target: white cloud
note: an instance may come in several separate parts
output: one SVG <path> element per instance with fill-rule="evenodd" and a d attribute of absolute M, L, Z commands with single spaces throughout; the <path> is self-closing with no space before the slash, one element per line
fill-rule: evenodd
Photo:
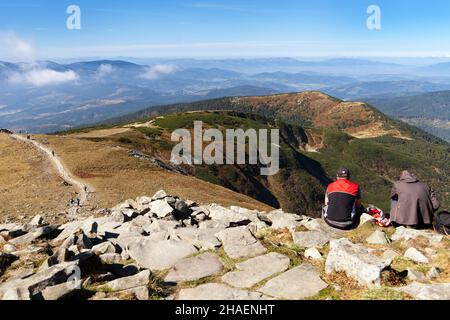
<path fill-rule="evenodd" d="M 99 66 L 97 73 L 95 77 L 98 81 L 99 80 L 104 77 L 112 73 L 113 69 L 113 66 L 110 64 L 103 64 Z"/>
<path fill-rule="evenodd" d="M 5 57 L 11 58 L 11 60 L 31 60 L 35 59 L 36 51 L 34 47 L 31 42 L 31 41 L 20 38 L 14 33 L 0 33 L 0 54 Z"/>
<path fill-rule="evenodd" d="M 146 73 L 142 76 L 146 79 L 151 80 L 156 80 L 159 76 L 167 74 L 171 74 L 177 70 L 177 67 L 173 65 L 169 65 L 159 64 L 151 67 L 147 69 Z"/>
<path fill-rule="evenodd" d="M 9 77 L 9 81 L 16 84 L 30 84 L 37 87 L 44 86 L 60 84 L 77 80 L 78 76 L 75 72 L 71 70 L 62 72 L 55 71 L 50 69 L 32 69 L 22 72 L 24 73 L 15 73 Z"/>

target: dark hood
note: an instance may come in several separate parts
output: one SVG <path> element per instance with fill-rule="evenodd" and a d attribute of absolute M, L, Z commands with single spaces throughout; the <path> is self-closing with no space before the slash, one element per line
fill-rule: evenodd
<path fill-rule="evenodd" d="M 403 171 L 400 177 L 400 181 L 408 183 L 414 183 L 418 182 L 418 181 L 417 177 L 413 174 L 407 171 Z"/>

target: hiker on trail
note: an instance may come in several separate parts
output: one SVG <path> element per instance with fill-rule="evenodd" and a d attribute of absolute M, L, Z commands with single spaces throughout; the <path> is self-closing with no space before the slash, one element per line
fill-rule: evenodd
<path fill-rule="evenodd" d="M 439 209 L 440 204 L 432 188 L 425 183 L 419 181 L 415 175 L 407 171 L 402 171 L 399 181 L 395 182 L 391 192 L 391 201 L 392 199 L 390 218 L 392 222 L 398 225 L 408 226 L 421 228 L 431 226 L 434 217 L 434 213 Z"/>
<path fill-rule="evenodd" d="M 55 153 L 56 152 L 52 151 L 52 156 L 55 157 Z"/>
<path fill-rule="evenodd" d="M 80 207 L 80 200 L 78 197 L 76 201 L 77 201 L 77 206 Z"/>
<path fill-rule="evenodd" d="M 362 203 L 362 194 L 360 186 L 356 183 L 350 181 L 350 171 L 346 168 L 341 168 L 337 173 L 336 181 L 328 186 L 325 201 L 325 206 L 323 210 L 323 220 L 329 225 L 335 228 L 345 230 L 349 230 L 357 227 L 359 223 L 359 219 L 364 210 Z"/>
<path fill-rule="evenodd" d="M 86 194 L 88 190 L 87 186 L 84 186 L 84 190 Z"/>

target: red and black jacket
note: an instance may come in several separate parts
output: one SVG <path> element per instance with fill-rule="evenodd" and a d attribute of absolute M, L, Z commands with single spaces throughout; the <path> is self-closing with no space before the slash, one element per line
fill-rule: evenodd
<path fill-rule="evenodd" d="M 327 191 L 327 201 L 326 205 L 328 206 L 326 214 L 327 219 L 338 222 L 345 222 L 353 220 L 356 213 L 356 202 L 362 198 L 361 189 L 359 185 L 346 179 L 340 179 L 335 182 L 329 185 Z"/>

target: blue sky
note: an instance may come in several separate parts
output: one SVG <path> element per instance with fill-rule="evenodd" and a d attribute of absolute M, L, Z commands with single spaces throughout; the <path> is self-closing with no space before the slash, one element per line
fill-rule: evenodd
<path fill-rule="evenodd" d="M 430 0 L 426 1 L 410 0 L 316 0 L 312 1 L 292 0 L 163 0 L 159 1 L 119 0 L 102 1 L 98 0 L 17 0 L 13 2 L 1 1 L 0 6 L 0 59 L 18 60 L 22 59 L 85 57 L 101 56 L 106 57 L 130 56 L 137 57 L 251 57 L 265 56 L 318 57 L 349 56 L 450 56 L 450 0 Z M 376 31 L 366 28 L 367 7 L 373 4 L 380 6 L 382 14 L 382 29 Z M 81 8 L 81 30 L 67 30 L 66 25 L 66 8 L 73 3 Z"/>

